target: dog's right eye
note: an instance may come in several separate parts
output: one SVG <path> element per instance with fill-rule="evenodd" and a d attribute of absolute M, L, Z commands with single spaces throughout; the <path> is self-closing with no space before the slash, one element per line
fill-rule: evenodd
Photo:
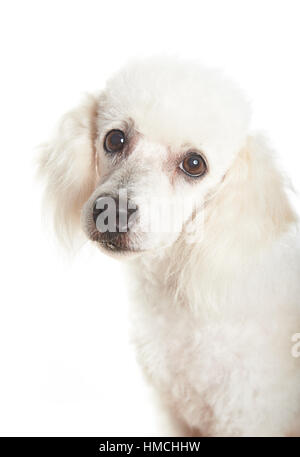
<path fill-rule="evenodd" d="M 114 130 L 109 131 L 106 136 L 104 142 L 104 149 L 109 153 L 115 153 L 120 152 L 123 150 L 125 143 L 125 133 L 120 130 L 118 130 L 114 129 Z"/>

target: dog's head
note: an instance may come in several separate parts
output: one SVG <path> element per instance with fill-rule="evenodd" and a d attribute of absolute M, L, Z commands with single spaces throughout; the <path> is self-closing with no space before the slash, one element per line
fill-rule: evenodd
<path fill-rule="evenodd" d="M 198 209 L 203 207 L 209 197 L 222 182 L 246 143 L 249 117 L 249 109 L 239 90 L 218 72 L 204 69 L 194 62 L 181 62 L 174 59 L 153 58 L 143 61 L 132 62 L 110 80 L 103 92 L 96 96 L 90 96 L 76 109 L 65 115 L 52 142 L 45 146 L 40 165 L 47 176 L 47 198 L 53 201 L 56 225 L 61 234 L 72 234 L 74 228 L 82 227 L 87 237 L 109 252 L 138 252 L 155 249 L 172 244 Z"/>

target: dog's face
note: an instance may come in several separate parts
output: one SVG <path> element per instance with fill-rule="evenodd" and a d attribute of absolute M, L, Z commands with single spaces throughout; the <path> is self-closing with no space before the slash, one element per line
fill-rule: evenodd
<path fill-rule="evenodd" d="M 112 253 L 128 252 L 140 252 L 168 246 L 174 242 L 198 209 L 202 207 L 210 193 L 222 180 L 246 139 L 248 119 L 248 108 L 237 89 L 229 82 L 214 72 L 203 69 L 194 63 L 181 62 L 171 59 L 150 59 L 146 61 L 132 63 L 110 80 L 104 92 L 98 97 L 93 97 L 82 107 L 65 118 L 59 133 L 63 150 L 58 152 L 59 147 L 53 146 L 43 163 L 43 168 L 52 167 L 52 174 L 57 174 L 52 181 L 52 188 L 65 178 L 66 185 L 61 189 L 60 201 L 65 210 L 76 224 L 76 214 L 81 214 L 81 225 L 87 236 L 102 248 Z M 55 160 L 62 165 L 59 173 L 55 168 Z M 67 135 L 73 143 L 73 149 L 67 142 Z M 65 201 L 62 193 L 69 193 Z"/>
<path fill-rule="evenodd" d="M 202 150 L 191 144 L 183 144 L 175 148 L 171 145 L 148 138 L 135 123 L 132 118 L 125 119 L 117 118 L 111 122 L 106 122 L 102 112 L 99 117 L 99 133 L 96 144 L 96 166 L 98 173 L 96 188 L 82 209 L 82 223 L 88 237 L 107 250 L 114 252 L 138 252 L 163 247 L 172 244 L 201 201 L 201 196 L 208 187 L 204 181 L 209 171 L 209 164 Z"/>

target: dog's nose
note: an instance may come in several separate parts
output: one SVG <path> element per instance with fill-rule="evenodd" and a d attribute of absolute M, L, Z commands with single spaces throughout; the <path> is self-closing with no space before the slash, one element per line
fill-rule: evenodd
<path fill-rule="evenodd" d="M 95 200 L 93 208 L 93 219 L 95 223 L 96 224 L 98 216 L 105 210 L 107 209 L 108 205 L 107 201 L 107 197 L 101 196 Z"/>
<path fill-rule="evenodd" d="M 99 215 L 106 211 L 105 218 L 108 218 L 108 223 L 109 231 L 118 232 L 125 232 L 129 231 L 131 223 L 131 216 L 137 211 L 137 207 L 131 204 L 130 206 L 134 206 L 133 208 L 128 206 L 128 201 L 122 201 L 120 202 L 118 198 L 114 198 L 110 196 L 100 196 L 95 200 L 93 208 L 93 219 L 96 225 Z M 113 222 L 114 227 L 110 227 L 109 220 L 110 216 Z M 97 227 L 99 231 L 99 227 L 97 226 Z M 107 231 L 107 227 L 105 230 Z"/>

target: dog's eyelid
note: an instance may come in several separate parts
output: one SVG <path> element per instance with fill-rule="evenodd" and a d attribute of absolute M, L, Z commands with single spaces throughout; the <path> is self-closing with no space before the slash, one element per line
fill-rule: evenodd
<path fill-rule="evenodd" d="M 194 154 L 200 156 L 204 161 L 208 169 L 208 161 L 203 151 L 197 148 L 196 148 L 191 147 L 187 149 L 182 153 L 181 153 L 179 158 L 178 160 L 178 164 L 180 164 L 185 158 Z"/>

